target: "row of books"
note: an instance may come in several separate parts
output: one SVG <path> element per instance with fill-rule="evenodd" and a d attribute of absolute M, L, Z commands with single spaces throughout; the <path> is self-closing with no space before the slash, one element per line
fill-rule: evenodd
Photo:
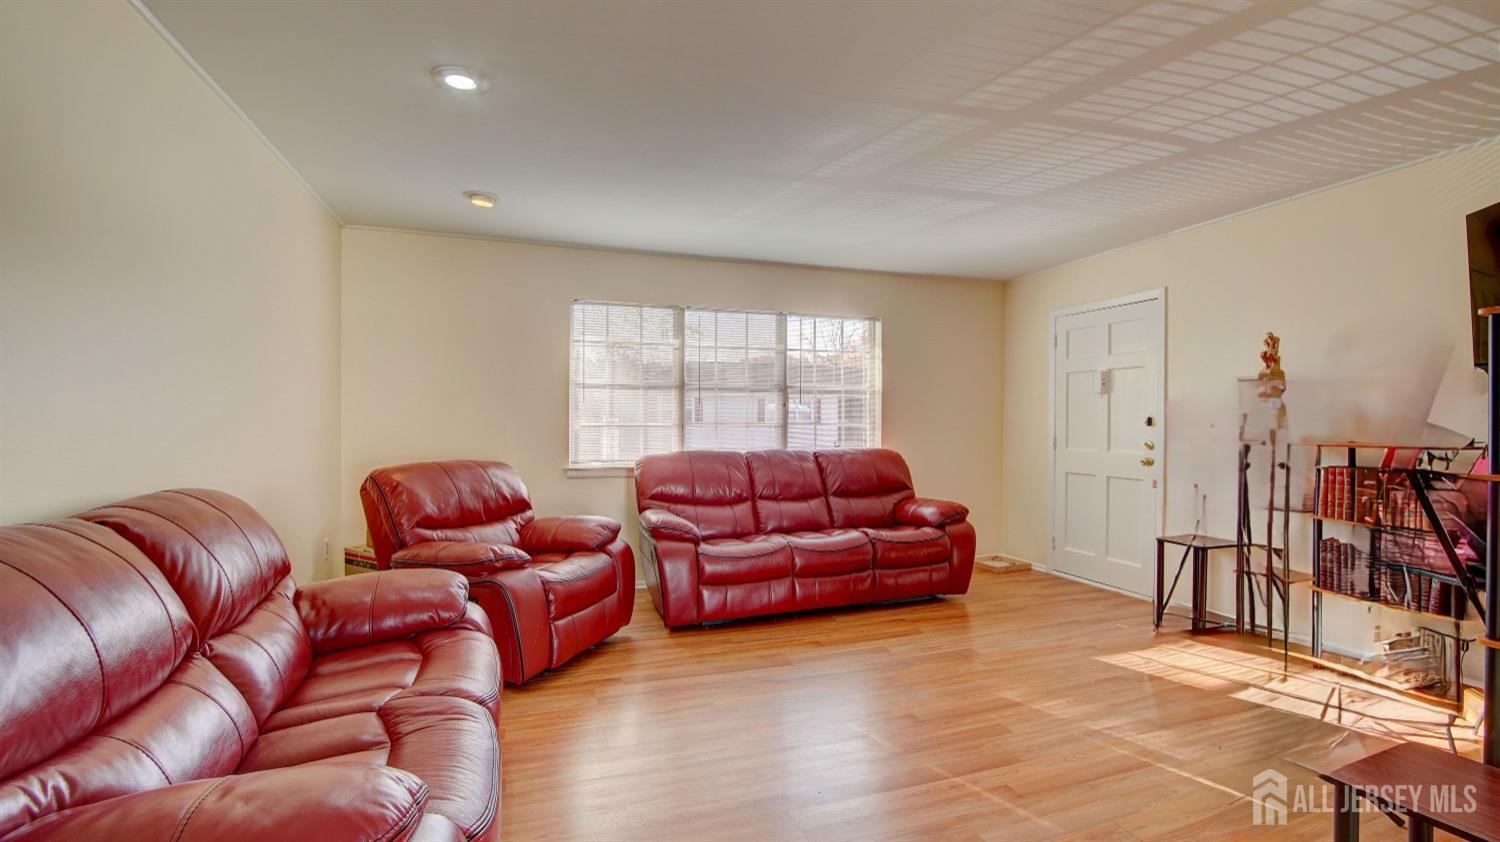
<path fill-rule="evenodd" d="M 1427 526 L 1426 518 L 1415 492 L 1407 484 L 1386 482 L 1386 473 L 1376 468 L 1359 468 L 1344 466 L 1323 467 L 1317 512 L 1322 517 L 1376 525 L 1421 529 Z"/>
<path fill-rule="evenodd" d="M 1398 565 L 1382 565 L 1376 567 L 1376 584 L 1380 601 L 1401 606 L 1409 609 L 1447 616 L 1451 614 L 1451 586 Z"/>
<path fill-rule="evenodd" d="M 1368 555 L 1349 543 L 1331 537 L 1322 539 L 1319 549 L 1319 560 L 1315 584 L 1321 588 L 1364 598 L 1368 596 L 1370 579 Z"/>
<path fill-rule="evenodd" d="M 1320 588 L 1364 599 L 1370 599 L 1414 610 L 1450 617 L 1452 609 L 1452 586 L 1422 573 L 1426 568 L 1386 561 L 1374 562 L 1369 555 L 1352 544 L 1333 538 L 1326 538 L 1321 541 L 1315 584 Z"/>

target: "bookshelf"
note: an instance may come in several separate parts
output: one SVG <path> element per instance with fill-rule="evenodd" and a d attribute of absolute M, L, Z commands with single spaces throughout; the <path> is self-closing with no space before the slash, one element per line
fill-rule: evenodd
<path fill-rule="evenodd" d="M 1410 672 L 1411 692 L 1425 700 L 1437 698 L 1456 710 L 1462 704 L 1462 659 L 1473 639 L 1462 637 L 1461 624 L 1470 607 L 1483 618 L 1479 584 L 1484 506 L 1476 497 L 1489 475 L 1474 470 L 1484 457 L 1485 447 L 1474 444 L 1454 447 L 1370 442 L 1315 442 L 1311 656 L 1322 660 L 1324 599 L 1350 600 L 1418 618 L 1416 630 L 1388 641 L 1384 669 L 1403 662 L 1424 664 L 1424 672 Z"/>

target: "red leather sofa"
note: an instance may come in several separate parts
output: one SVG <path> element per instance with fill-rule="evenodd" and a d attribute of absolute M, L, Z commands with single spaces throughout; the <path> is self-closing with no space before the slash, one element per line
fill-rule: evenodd
<path fill-rule="evenodd" d="M 688 451 L 642 457 L 636 464 L 636 490 L 646 581 L 656 608 L 668 627 L 837 606 L 967 592 L 975 554 L 975 536 L 964 505 L 914 496 L 908 465 L 898 453 L 885 449 L 848 449 L 811 452 L 783 450 L 752 452 Z"/>
<path fill-rule="evenodd" d="M 519 473 L 502 462 L 450 461 L 407 464 L 374 470 L 362 485 L 361 499 L 377 560 L 382 568 L 441 568 L 461 573 L 469 579 L 471 595 L 492 619 L 506 682 L 520 684 L 547 670 L 558 668 L 576 655 L 613 635 L 631 620 L 634 606 L 634 556 L 629 544 L 619 537 L 620 525 L 611 519 L 591 516 L 536 517 Z"/>
<path fill-rule="evenodd" d="M 454 840 L 485 838 L 494 829 L 499 797 L 499 664 L 484 615 L 471 607 L 463 577 L 439 571 L 391 571 L 295 586 L 285 551 L 273 529 L 246 503 L 205 489 L 155 493 L 50 523 L 0 527 L 0 837 L 6 841 L 103 839 Z"/>

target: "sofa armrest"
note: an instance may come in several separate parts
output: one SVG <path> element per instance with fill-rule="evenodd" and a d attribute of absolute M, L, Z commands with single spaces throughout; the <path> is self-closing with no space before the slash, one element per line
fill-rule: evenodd
<path fill-rule="evenodd" d="M 538 517 L 521 528 L 518 544 L 527 552 L 534 554 L 559 552 L 563 553 L 597 551 L 609 544 L 617 537 L 621 529 L 620 524 L 609 518 L 593 516 Z"/>
<path fill-rule="evenodd" d="M 937 499 L 916 497 L 905 499 L 898 504 L 895 511 L 896 520 L 901 524 L 917 526 L 940 527 L 965 520 L 970 512 L 966 507 L 955 502 Z"/>
<path fill-rule="evenodd" d="M 510 545 L 455 541 L 437 541 L 417 544 L 394 551 L 390 560 L 392 568 L 435 568 L 459 573 L 468 578 L 477 578 L 504 569 L 523 569 L 529 565 L 530 557 L 525 551 Z"/>
<path fill-rule="evenodd" d="M 7 837 L 7 841 L 72 840 L 90 839 L 225 840 L 229 842 L 275 840 L 315 840 L 321 842 L 410 839 L 421 819 L 428 795 L 428 785 L 412 774 L 393 767 L 347 762 L 329 762 L 205 779 L 125 795 L 54 813 L 22 827 Z"/>
<path fill-rule="evenodd" d="M 661 509 L 647 509 L 640 512 L 640 525 L 642 530 L 647 531 L 654 540 L 666 540 L 689 541 L 695 544 L 701 542 L 701 535 L 697 527 L 686 519 L 671 512 Z"/>
<path fill-rule="evenodd" d="M 434 629 L 452 626 L 465 618 L 468 599 L 468 582 L 462 576 L 443 570 L 393 570 L 368 573 L 311 583 L 298 589 L 294 598 L 297 611 L 308 633 L 313 651 L 318 654 L 400 638 Z"/>

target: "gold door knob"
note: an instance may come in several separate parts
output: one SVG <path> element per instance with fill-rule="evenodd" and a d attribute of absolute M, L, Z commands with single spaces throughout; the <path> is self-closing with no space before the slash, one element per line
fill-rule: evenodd
<path fill-rule="evenodd" d="M 1155 459 L 1150 456 L 1146 456 L 1141 458 L 1140 463 L 1141 465 L 1149 467 L 1155 465 Z"/>

